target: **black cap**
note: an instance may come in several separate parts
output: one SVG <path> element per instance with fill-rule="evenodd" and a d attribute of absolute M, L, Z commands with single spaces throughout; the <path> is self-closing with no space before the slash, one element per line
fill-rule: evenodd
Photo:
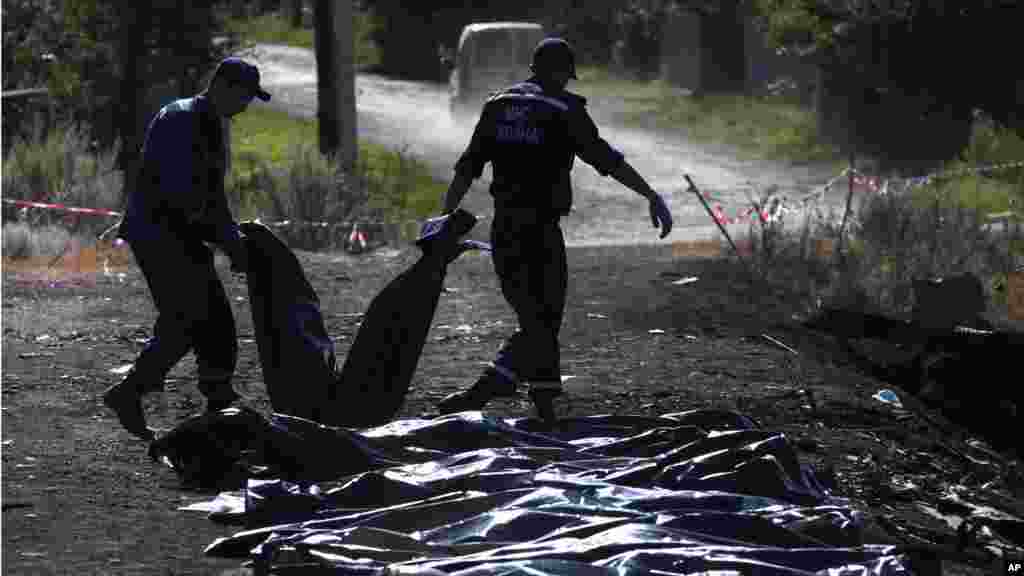
<path fill-rule="evenodd" d="M 216 70 L 215 77 L 221 76 L 236 84 L 240 84 L 249 87 L 252 91 L 253 96 L 258 98 L 263 101 L 268 101 L 272 98 L 269 93 L 262 89 L 260 85 L 260 75 L 257 67 L 239 58 L 233 57 L 228 57 L 221 61 Z"/>
<path fill-rule="evenodd" d="M 548 70 L 552 64 L 568 63 L 570 72 L 570 77 L 577 80 L 574 52 L 570 44 L 562 38 L 550 37 L 544 39 L 534 48 L 532 65 L 535 72 Z"/>

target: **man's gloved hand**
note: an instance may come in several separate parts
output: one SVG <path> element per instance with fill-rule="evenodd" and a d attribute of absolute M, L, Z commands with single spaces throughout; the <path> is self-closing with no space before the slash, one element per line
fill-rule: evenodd
<path fill-rule="evenodd" d="M 665 238 L 671 231 L 673 223 L 671 214 L 666 204 L 659 194 L 655 192 L 649 198 L 649 211 L 651 218 L 652 226 L 656 228 L 660 226 L 662 229 L 660 236 L 661 239 Z"/>
<path fill-rule="evenodd" d="M 243 235 L 239 240 L 227 243 L 225 246 L 225 251 L 231 261 L 231 271 L 240 274 L 248 272 L 248 249 Z"/>

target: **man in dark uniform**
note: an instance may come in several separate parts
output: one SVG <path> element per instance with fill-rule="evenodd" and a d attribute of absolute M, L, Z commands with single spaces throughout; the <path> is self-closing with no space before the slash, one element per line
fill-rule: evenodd
<path fill-rule="evenodd" d="M 648 200 L 653 227 L 661 227 L 661 239 L 671 232 L 672 218 L 666 204 L 615 148 L 603 140 L 587 111 L 585 98 L 564 90 L 569 78 L 576 78 L 573 48 L 563 39 L 549 37 L 538 44 L 533 54 L 532 77 L 491 96 L 484 106 L 469 145 L 456 164 L 455 175 L 443 202 L 446 214 L 457 208 L 474 178 L 480 178 L 485 163 L 492 162 L 493 180 L 490 191 L 496 205 L 491 231 L 493 261 L 503 294 L 518 316 L 519 329 L 500 349 L 495 360 L 471 388 L 445 397 L 438 406 L 443 414 L 480 409 L 494 397 L 514 395 L 519 382 L 529 382 L 529 395 L 543 421 L 554 421 L 553 399 L 562 394 L 558 334 L 562 320 L 567 286 L 566 250 L 558 219 L 569 213 L 572 201 L 570 172 L 576 155 L 604 176 L 609 175 Z"/>
<path fill-rule="evenodd" d="M 116 413 L 123 427 L 136 436 L 151 440 L 153 432 L 146 424 L 141 399 L 145 393 L 163 390 L 165 374 L 190 351 L 196 352 L 199 390 L 207 397 L 207 410 L 222 410 L 238 397 L 230 384 L 237 361 L 236 329 L 233 314 L 223 286 L 214 267 L 213 255 L 206 242 L 218 245 L 228 254 L 235 272 L 244 272 L 248 258 L 243 239 L 227 204 L 224 187 L 228 151 L 223 120 L 244 111 L 255 96 L 266 102 L 271 96 L 260 87 L 257 67 L 235 57 L 221 61 L 206 90 L 193 97 L 175 101 L 162 108 L 148 125 L 136 187 L 129 191 L 126 214 L 117 231 L 129 244 L 151 292 L 158 314 L 152 336 L 123 381 L 104 392 L 103 402 Z"/>

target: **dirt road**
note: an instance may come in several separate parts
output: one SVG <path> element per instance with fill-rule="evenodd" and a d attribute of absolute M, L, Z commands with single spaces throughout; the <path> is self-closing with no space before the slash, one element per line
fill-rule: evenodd
<path fill-rule="evenodd" d="M 789 166 L 774 162 L 740 160 L 727 148 L 689 143 L 680 131 L 667 129 L 658 133 L 615 125 L 612 120 L 626 104 L 611 94 L 590 105 L 591 113 L 600 124 L 604 138 L 623 151 L 627 158 L 667 200 L 677 225 L 671 236 L 662 242 L 715 236 L 717 230 L 695 197 L 686 191 L 683 174 L 690 173 L 701 190 L 715 191 L 727 215 L 733 215 L 747 201 L 746 190 L 777 186 L 781 193 L 797 196 L 823 184 L 831 175 L 821 166 Z M 451 167 L 468 141 L 472 126 L 454 124 L 448 114 L 447 89 L 445 85 L 397 80 L 361 73 L 356 80 L 359 137 L 397 149 L 405 149 L 428 164 L 438 178 L 445 180 L 451 177 Z M 648 218 L 646 202 L 610 178 L 602 178 L 590 166 L 578 161 L 573 172 L 575 211 L 562 222 L 568 244 L 578 246 L 659 243 Z M 274 97 L 269 106 L 306 117 L 317 115 L 315 57 L 311 50 L 275 45 L 259 44 L 250 56 L 260 67 L 264 84 Z M 488 168 L 466 199 L 466 207 L 486 219 L 491 213 L 490 199 L 486 192 L 490 174 Z M 487 230 L 486 220 L 474 233 L 482 236 Z M 842 198 L 830 197 L 826 201 L 837 205 Z"/>

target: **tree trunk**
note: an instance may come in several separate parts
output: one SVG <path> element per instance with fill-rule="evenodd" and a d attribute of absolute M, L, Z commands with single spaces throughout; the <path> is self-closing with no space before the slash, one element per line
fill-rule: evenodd
<path fill-rule="evenodd" d="M 277 12 L 280 8 L 281 0 L 259 0 L 260 13 L 261 15 L 273 12 Z"/>
<path fill-rule="evenodd" d="M 286 4 L 288 11 L 288 18 L 290 22 L 290 26 L 293 28 L 302 28 L 303 24 L 303 8 L 304 4 L 303 0 L 288 0 Z"/>
<path fill-rule="evenodd" d="M 338 97 L 337 79 L 335 75 L 336 45 L 334 38 L 333 0 L 316 0 L 314 7 L 314 44 L 316 60 L 319 137 L 320 152 L 324 154 L 334 153 L 339 147 L 338 119 L 338 108 L 336 104 Z"/>
<path fill-rule="evenodd" d="M 123 5 L 121 11 L 121 27 L 118 38 L 118 53 L 120 57 L 121 76 L 119 91 L 120 112 L 117 132 L 121 141 L 118 164 L 124 175 L 121 205 L 127 201 L 127 192 L 135 186 L 137 169 L 140 158 L 140 150 L 144 133 L 145 111 L 144 100 L 147 84 L 144 72 L 140 65 L 145 61 L 137 56 L 145 52 L 145 34 L 148 29 L 149 16 L 147 3 L 138 3 L 130 2 Z"/>

